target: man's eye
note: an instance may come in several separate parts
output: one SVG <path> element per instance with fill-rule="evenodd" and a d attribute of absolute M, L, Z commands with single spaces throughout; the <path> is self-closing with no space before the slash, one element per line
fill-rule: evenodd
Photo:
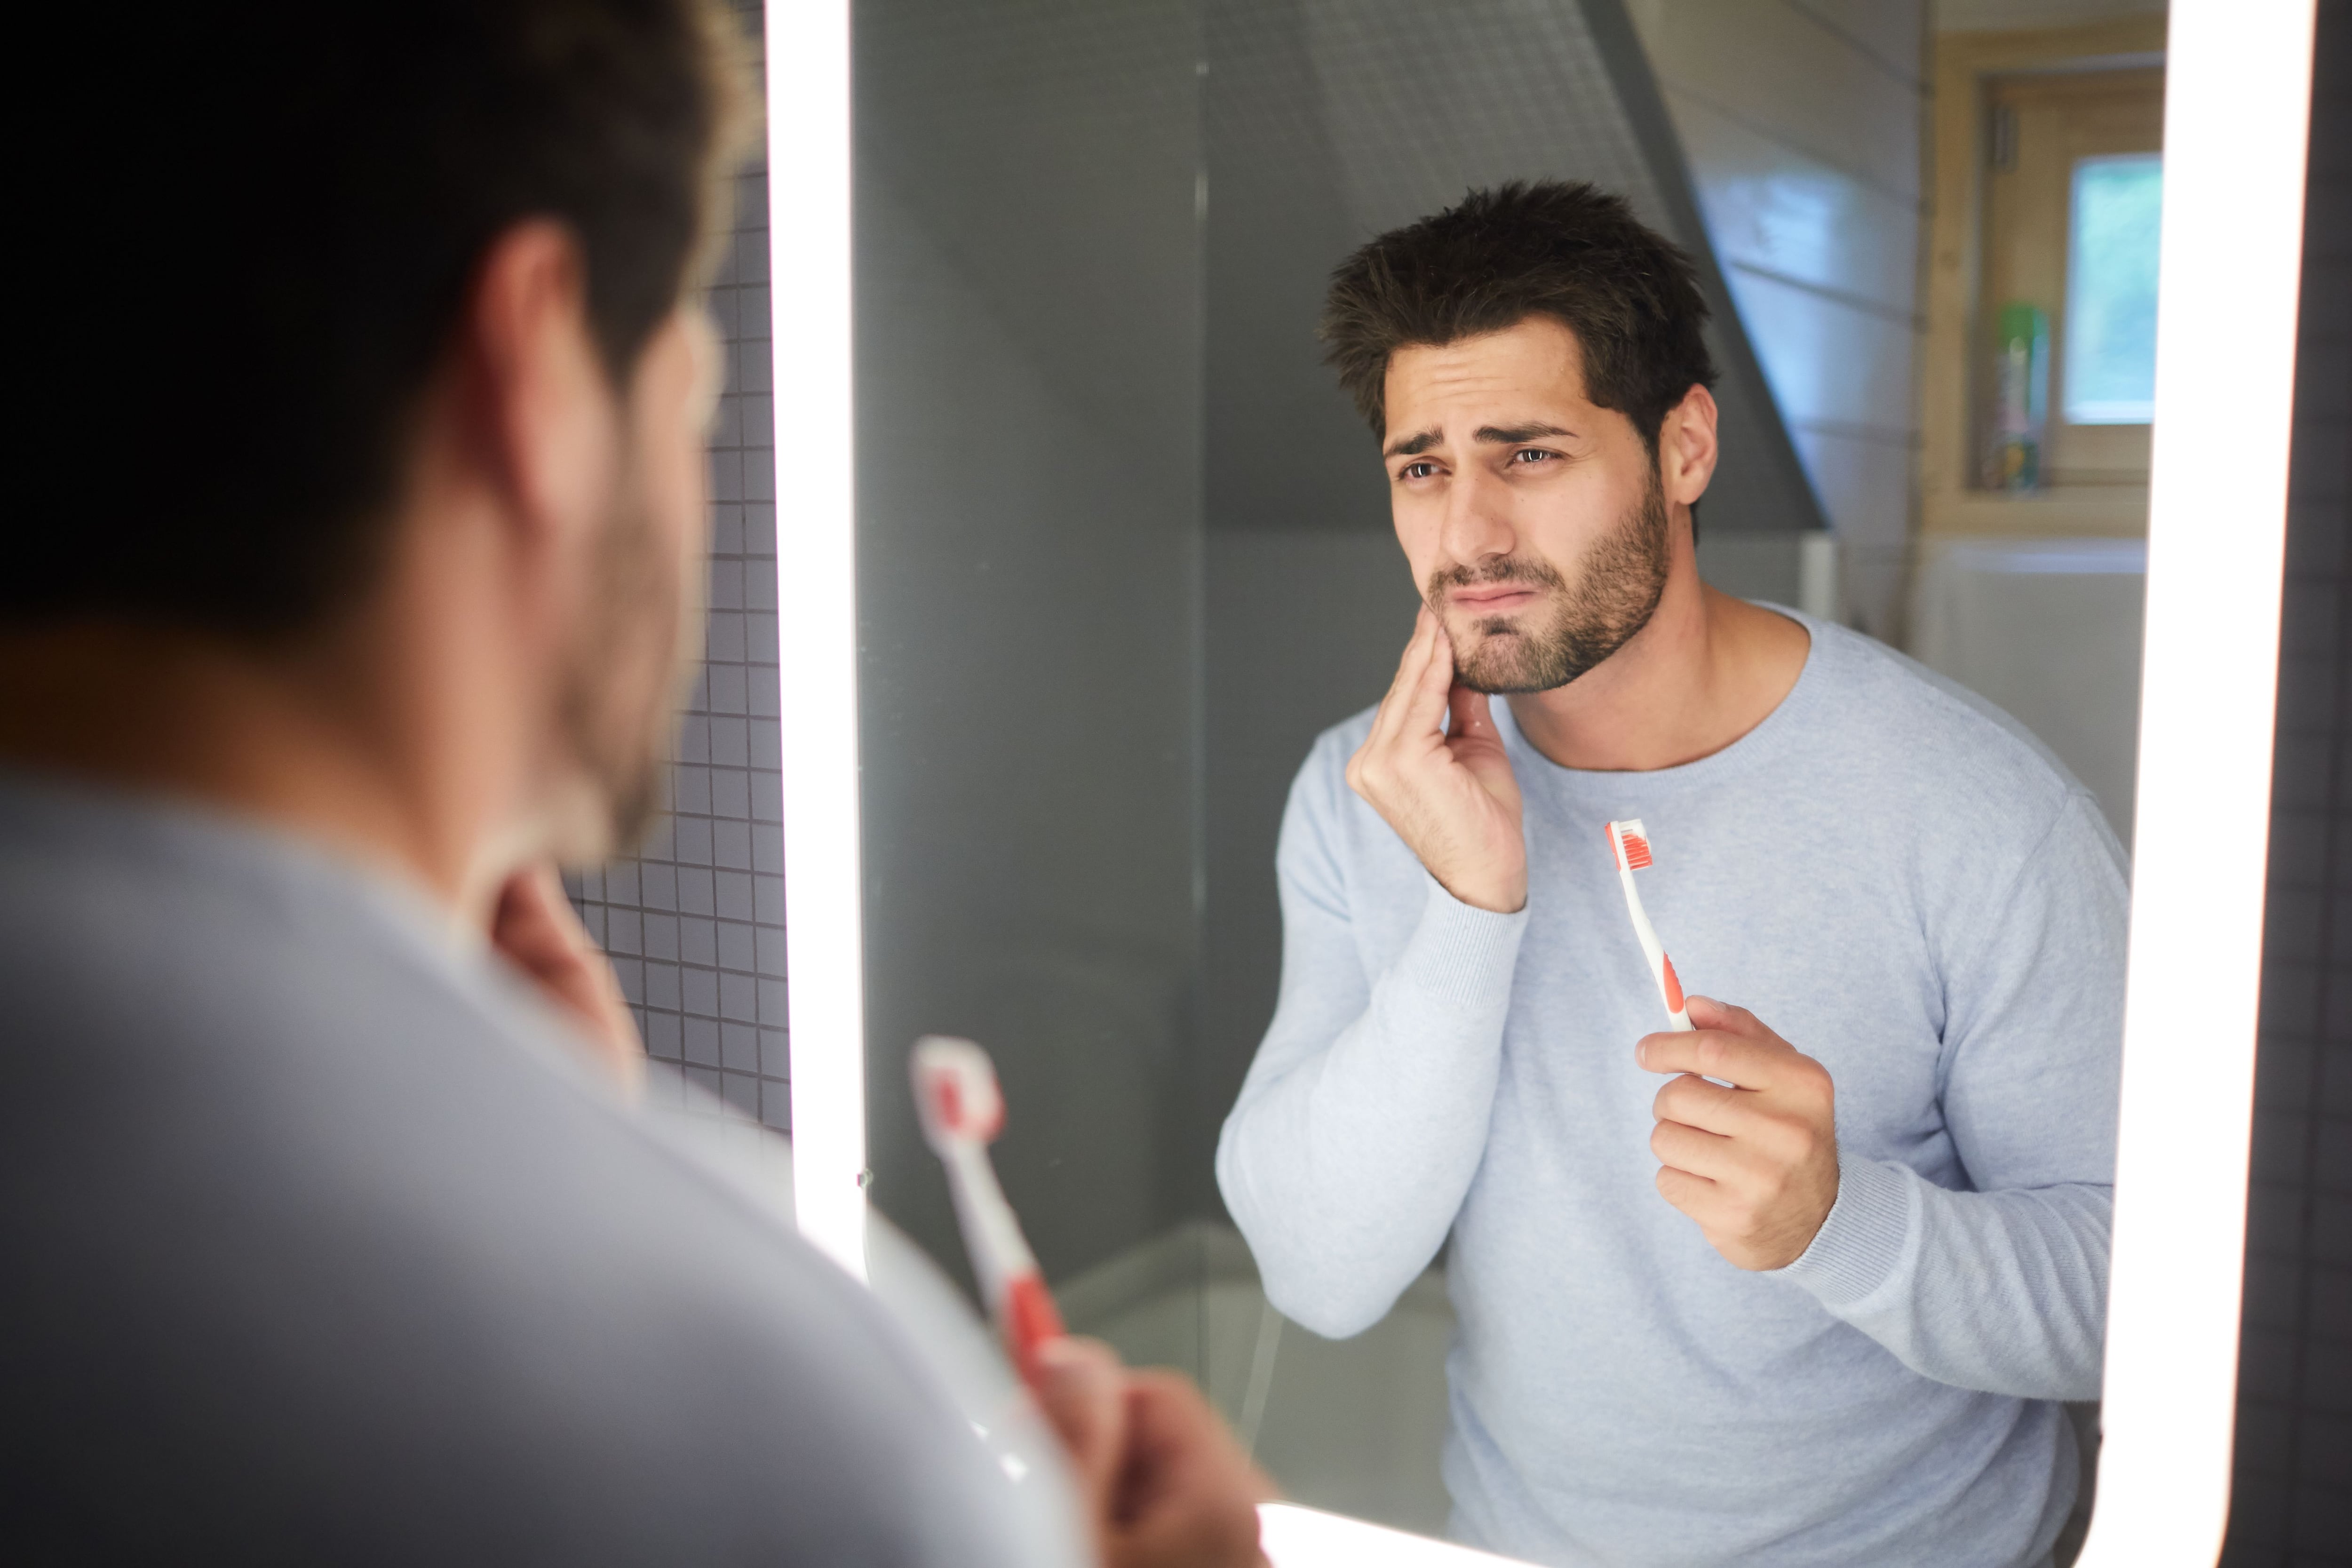
<path fill-rule="evenodd" d="M 1514 452 L 1511 460 L 1516 463 L 1546 461 L 1556 458 L 1558 454 L 1548 450 L 1530 448 L 1524 448 Z"/>
<path fill-rule="evenodd" d="M 1400 471 L 1400 479 L 1414 479 L 1431 477 L 1436 470 L 1433 463 L 1424 461 L 1408 464 Z"/>

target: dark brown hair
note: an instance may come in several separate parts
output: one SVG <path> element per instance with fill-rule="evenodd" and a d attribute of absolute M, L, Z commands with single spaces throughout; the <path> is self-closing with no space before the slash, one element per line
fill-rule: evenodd
<path fill-rule="evenodd" d="M 551 217 L 575 235 L 584 260 L 588 321 L 614 384 L 625 386 L 649 338 L 697 280 L 695 265 L 728 211 L 724 193 L 749 133 L 752 107 L 734 21 L 707 0 L 249 0 L 237 5 L 160 7 L 90 43 L 92 138 L 77 153 L 50 154 L 41 265 L 68 319 L 65 330 L 34 324 L 25 367 L 47 395 L 12 569 L 0 572 L 0 624 L 96 615 L 266 639 L 310 627 L 372 580 L 404 468 L 416 405 L 448 350 L 470 279 L 490 244 L 519 221 Z"/>
<path fill-rule="evenodd" d="M 1534 315 L 1550 316 L 1570 329 L 1580 343 L 1588 399 L 1630 417 L 1654 459 L 1663 421 L 1695 384 L 1712 385 L 1717 375 L 1702 334 L 1709 315 L 1691 259 L 1674 244 L 1639 222 L 1624 199 L 1582 182 L 1515 182 L 1470 193 L 1452 208 L 1380 236 L 1349 256 L 1333 274 L 1318 333 L 1341 384 L 1377 437 L 1385 436 L 1384 380 L 1391 355 L 1402 347 L 1446 343 L 1512 327 Z"/>

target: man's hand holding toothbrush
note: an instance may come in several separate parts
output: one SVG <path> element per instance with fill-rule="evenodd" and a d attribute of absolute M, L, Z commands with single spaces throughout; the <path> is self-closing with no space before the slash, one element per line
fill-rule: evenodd
<path fill-rule="evenodd" d="M 1697 1223 L 1706 1238 L 1726 1259 L 1746 1270 L 1777 1269 L 1795 1261 L 1810 1246 L 1836 1200 L 1839 1184 L 1833 1083 L 1822 1064 L 1800 1052 L 1747 1010 L 1693 994 L 1686 999 L 1692 1030 L 1654 1033 L 1639 1041 L 1636 1058 L 1649 1071 L 1675 1075 L 1656 1095 L 1651 1148 L 1662 1163 L 1655 1181 L 1662 1196 Z"/>
<path fill-rule="evenodd" d="M 1197 1388 L 1179 1373 L 1125 1368 L 1109 1347 L 1095 1340 L 1062 1337 L 1038 1347 L 1034 1394 L 1067 1448 L 1105 1568 L 1265 1568 L 1255 1504 L 1276 1494 Z"/>
<path fill-rule="evenodd" d="M 1515 912 L 1526 905 L 1528 879 L 1520 792 L 1490 713 L 1488 697 L 1455 684 L 1453 646 L 1440 621 L 1423 606 L 1391 689 L 1382 700 L 1367 740 L 1347 765 L 1348 784 L 1380 814 L 1439 883 L 1464 903 L 1502 913 Z"/>
<path fill-rule="evenodd" d="M 1103 1568 L 1265 1568 L 1255 1505 L 1276 1494 L 1194 1384 L 1176 1373 L 1129 1370 L 1100 1342 L 1070 1337 L 986 1152 L 1004 1123 L 1005 1107 L 992 1063 L 983 1049 L 970 1040 L 933 1035 L 918 1041 L 910 1058 L 911 1084 L 925 1135 L 943 1162 L 975 1277 L 1013 1364 L 1066 1446 Z"/>

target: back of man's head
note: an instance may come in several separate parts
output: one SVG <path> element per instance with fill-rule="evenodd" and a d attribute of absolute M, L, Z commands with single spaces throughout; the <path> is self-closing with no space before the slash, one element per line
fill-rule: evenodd
<path fill-rule="evenodd" d="M 574 235 L 585 268 L 588 325 L 616 385 L 692 280 L 699 250 L 726 210 L 721 187 L 747 110 L 730 21 L 707 0 L 336 0 L 144 12 L 95 55 L 104 81 L 95 167 L 69 170 L 51 210 L 61 216 L 63 299 L 96 299 L 95 309 L 34 323 L 33 338 L 73 332 L 42 353 L 47 483 L 33 487 L 16 566 L 0 574 L 0 626 L 95 616 L 265 641 L 312 627 L 366 584 L 395 505 L 412 418 L 449 345 L 473 270 L 494 237 L 523 219 L 551 218 Z"/>

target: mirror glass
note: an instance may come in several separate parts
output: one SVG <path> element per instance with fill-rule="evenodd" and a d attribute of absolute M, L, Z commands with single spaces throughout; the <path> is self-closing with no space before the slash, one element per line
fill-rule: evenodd
<path fill-rule="evenodd" d="M 995 1163 L 1073 1327 L 1196 1376 L 1295 1500 L 1539 1561 L 1865 1561 L 1947 1538 L 2067 1561 L 2089 1510 L 2145 563 L 2152 215 L 2160 200 L 2161 7 L 1911 0 L 861 0 L 855 9 L 857 517 L 871 1199 L 961 1279 L 969 1278 L 946 1187 L 908 1103 L 905 1050 L 923 1033 L 969 1036 L 992 1052 L 1009 1109 Z M 1437 440 L 1386 458 L 1316 338 L 1333 270 L 1366 243 L 1512 181 L 1591 181 L 1687 257 L 1714 372 L 1695 560 L 1668 561 L 1655 603 L 1720 658 L 1618 652 L 1699 718 L 1636 745 L 1555 691 L 1494 698 L 1491 740 L 1518 795 L 1526 913 L 1477 908 L 1478 855 L 1444 876 L 1342 777 L 1434 591 L 1468 648 L 1483 619 L 1447 595 L 1500 582 L 1480 561 L 1553 557 L 1573 581 L 1604 505 L 1529 500 L 1514 452 L 1596 474 L 1645 451 L 1632 419 L 1565 382 L 1586 432 L 1488 426 L 1423 355 L 1380 383 Z M 1626 901 L 1633 887 L 1692 992 L 1752 1009 L 1751 1051 L 1708 1078 L 1643 1069 L 1634 1044 L 1669 1015 Z M 1728 1096 L 1740 1161 L 1769 1146 L 1763 1176 L 1671 1201 L 1654 1097 L 1672 1083 L 1691 1115 Z M 1654 863 L 1621 875 L 1604 821 L 1643 818 Z M 792 496 L 793 435 L 778 431 L 779 502 Z"/>

